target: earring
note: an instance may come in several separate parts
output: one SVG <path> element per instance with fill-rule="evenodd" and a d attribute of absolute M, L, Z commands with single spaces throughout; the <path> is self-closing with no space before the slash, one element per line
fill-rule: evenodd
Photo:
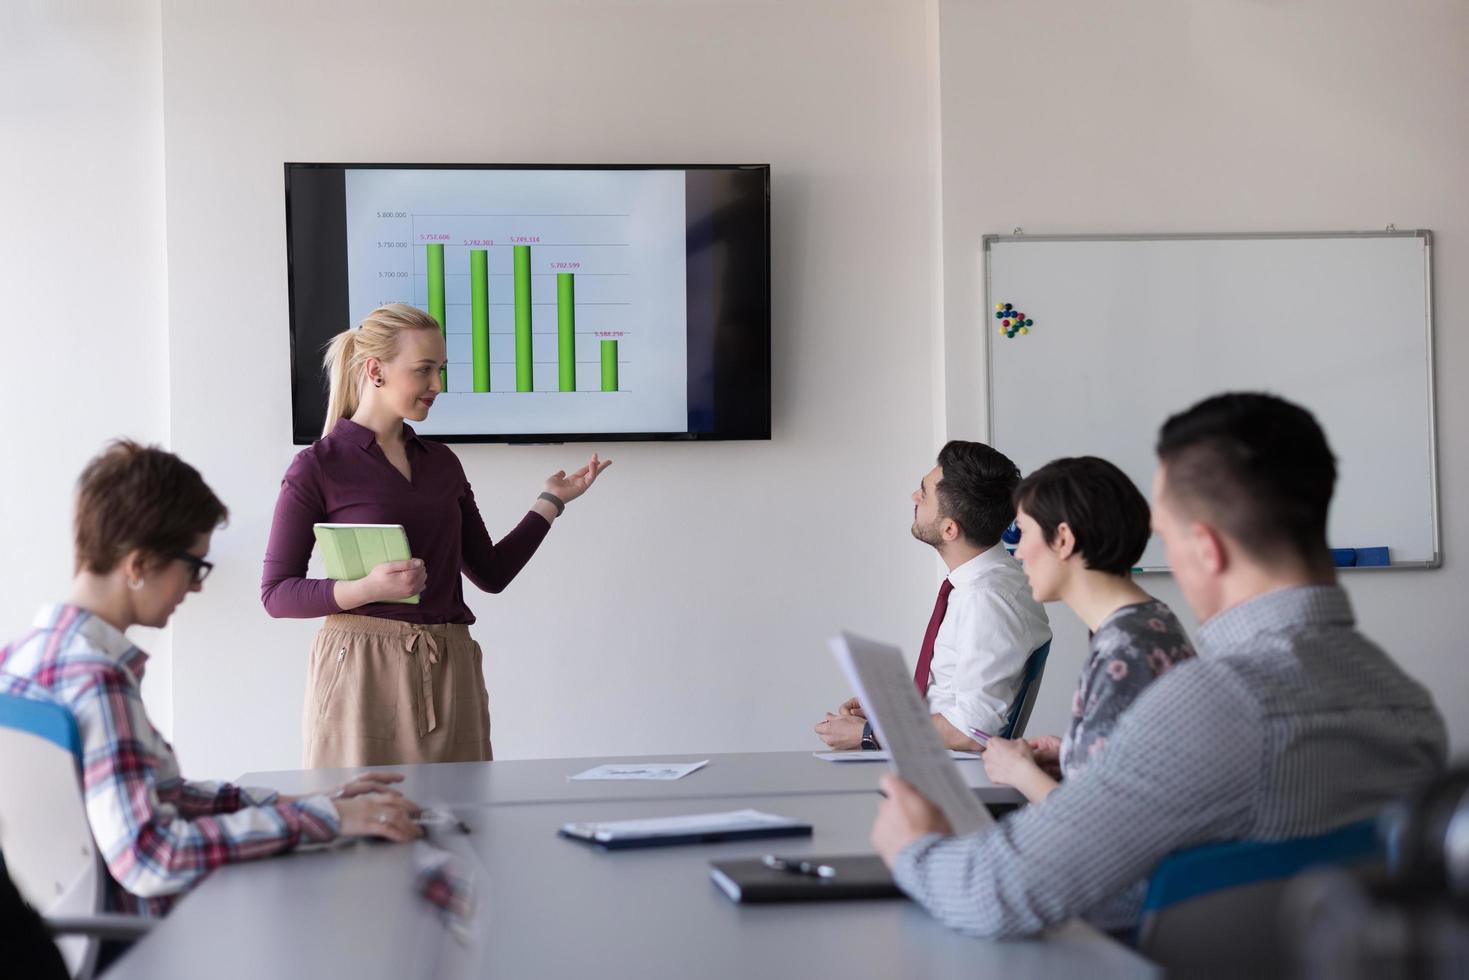
<path fill-rule="evenodd" d="M 383 385 L 383 378 L 379 377 L 374 380 L 375 386 L 380 387 Z"/>
<path fill-rule="evenodd" d="M 141 589 L 146 582 L 142 579 L 136 579 L 129 578 L 127 582 L 129 588 L 133 590 Z"/>

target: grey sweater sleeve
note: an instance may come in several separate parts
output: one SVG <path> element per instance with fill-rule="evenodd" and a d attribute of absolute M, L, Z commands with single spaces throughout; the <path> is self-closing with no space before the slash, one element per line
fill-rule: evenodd
<path fill-rule="evenodd" d="M 1042 804 L 1028 807 L 991 828 L 965 837 L 925 836 L 905 849 L 894 866 L 895 879 L 903 890 L 948 926 L 973 935 L 996 938 L 1031 934 L 1092 909 L 1146 877 L 1162 857 L 1179 848 L 1207 840 L 1242 836 L 1248 829 L 1267 760 L 1257 705 L 1235 677 L 1196 660 L 1177 669 L 1151 686 L 1117 725 L 1106 752 L 1074 779 L 1068 779 Z"/>

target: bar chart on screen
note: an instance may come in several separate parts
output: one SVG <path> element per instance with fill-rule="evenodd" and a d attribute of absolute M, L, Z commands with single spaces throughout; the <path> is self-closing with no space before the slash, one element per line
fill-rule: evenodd
<path fill-rule="evenodd" d="M 429 420 L 417 426 L 424 433 L 472 431 L 491 415 L 499 426 L 526 432 L 552 432 L 570 425 L 589 431 L 682 429 L 687 419 L 687 359 L 682 188 L 650 186 L 644 174 L 601 176 L 597 186 L 547 185 L 544 174 L 516 171 L 470 174 L 446 193 L 442 173 L 432 188 L 408 186 L 385 178 L 374 173 L 375 186 L 348 188 L 349 270 L 354 315 L 393 301 L 428 311 L 444 332 L 447 362 L 441 376 L 443 388 Z"/>
<path fill-rule="evenodd" d="M 632 343 L 635 294 L 628 242 L 562 242 L 554 239 L 616 236 L 489 233 L 489 228 L 473 228 L 469 234 L 433 230 L 464 220 L 411 216 L 406 219 L 408 248 L 400 253 L 413 258 L 413 274 L 399 300 L 425 310 L 444 326 L 448 353 L 444 390 L 452 392 L 499 393 L 617 391 L 616 372 L 605 372 L 607 353 L 600 343 L 611 341 L 616 358 L 625 358 Z M 566 216 L 535 216 L 564 224 Z M 534 220 L 519 218 L 518 223 L 536 225 Z"/>

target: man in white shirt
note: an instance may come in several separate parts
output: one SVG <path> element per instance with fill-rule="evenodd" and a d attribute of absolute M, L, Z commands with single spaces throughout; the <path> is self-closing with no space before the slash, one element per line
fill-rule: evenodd
<path fill-rule="evenodd" d="M 1012 493 L 1021 478 L 1018 468 L 1005 455 L 984 444 L 955 440 L 942 447 L 935 465 L 914 493 L 913 537 L 933 547 L 949 569 L 924 636 L 914 680 L 926 697 L 936 729 L 946 747 L 974 751 L 980 744 L 969 733 L 1001 734 L 1010 707 L 1020 691 L 1027 661 L 1032 653 L 1052 638 L 1044 608 L 1033 598 L 1021 566 L 1006 550 L 1000 538 L 1015 516 Z M 834 750 L 878 747 L 858 701 L 853 697 L 816 726 L 816 733 Z"/>

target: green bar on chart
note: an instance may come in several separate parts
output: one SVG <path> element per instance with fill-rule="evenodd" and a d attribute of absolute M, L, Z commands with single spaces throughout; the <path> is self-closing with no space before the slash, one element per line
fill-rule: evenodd
<path fill-rule="evenodd" d="M 440 326 L 441 334 L 446 337 L 445 279 L 444 262 L 444 245 L 439 243 L 431 243 L 426 246 L 427 266 L 428 313 Z M 441 372 L 441 389 L 448 391 L 446 366 Z"/>
<path fill-rule="evenodd" d="M 516 392 L 530 392 L 534 390 L 532 322 L 531 259 L 531 247 L 527 245 L 514 245 L 513 249 L 516 387 Z"/>
<path fill-rule="evenodd" d="M 472 328 L 471 342 L 472 352 L 472 375 L 473 391 L 479 393 L 491 391 L 489 318 L 488 311 L 488 253 L 486 249 L 470 249 Z"/>
<path fill-rule="evenodd" d="M 576 392 L 576 356 L 574 294 L 574 275 L 570 273 L 557 273 L 558 334 L 559 391 Z"/>
<path fill-rule="evenodd" d="M 600 341 L 601 359 L 601 391 L 606 392 L 618 392 L 618 340 L 605 340 Z"/>

